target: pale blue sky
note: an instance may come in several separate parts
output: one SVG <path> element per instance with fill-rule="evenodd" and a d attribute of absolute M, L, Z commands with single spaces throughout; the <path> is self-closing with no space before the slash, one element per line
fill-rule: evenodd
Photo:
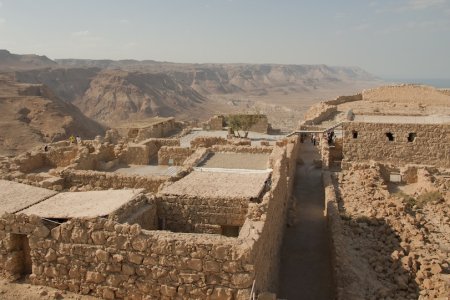
<path fill-rule="evenodd" d="M 223 63 L 237 62 L 250 63 L 316 64 L 359 66 L 378 76 L 413 78 L 450 78 L 450 0 L 416 0 L 378 1 L 344 0 L 340 1 L 264 0 L 133 0 L 126 1 L 102 0 L 0 0 L 0 49 L 7 49 L 14 53 L 34 53 L 54 58 L 132 59 L 198 63 L 210 62 Z"/>

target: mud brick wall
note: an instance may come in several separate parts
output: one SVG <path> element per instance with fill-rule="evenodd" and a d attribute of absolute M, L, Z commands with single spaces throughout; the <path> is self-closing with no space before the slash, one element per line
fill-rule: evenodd
<path fill-rule="evenodd" d="M 169 160 L 172 159 L 173 161 L 173 165 L 178 165 L 176 166 L 182 165 L 185 160 L 191 155 L 194 153 L 195 149 L 179 147 L 174 147 L 162 146 L 158 152 L 158 165 L 167 165 L 169 164 Z"/>
<path fill-rule="evenodd" d="M 381 162 L 390 163 L 401 166 L 408 164 L 426 164 L 443 167 L 450 167 L 450 125 L 424 124 L 392 124 L 360 123 L 348 122 L 343 125 L 344 136 L 343 139 L 343 157 L 345 161 L 365 161 L 372 160 Z M 413 142 L 408 142 L 408 135 L 413 132 L 416 136 Z M 394 141 L 389 141 L 385 133 L 392 133 L 394 137 Z M 357 138 L 353 138 L 353 132 L 357 132 Z"/>

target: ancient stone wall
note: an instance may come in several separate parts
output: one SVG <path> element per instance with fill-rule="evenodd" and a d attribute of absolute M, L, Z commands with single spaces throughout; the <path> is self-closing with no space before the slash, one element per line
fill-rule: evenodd
<path fill-rule="evenodd" d="M 405 84 L 405 85 L 386 86 L 365 90 L 362 92 L 363 100 L 367 101 L 380 102 L 409 103 L 443 105 L 450 105 L 450 96 L 444 92 L 429 86 Z"/>
<path fill-rule="evenodd" d="M 165 218 L 166 229 L 176 232 L 200 232 L 211 225 L 216 226 L 236 226 L 241 227 L 244 223 L 248 206 L 248 198 L 239 199 L 215 198 L 214 199 L 195 197 L 164 195 L 164 196 L 157 198 L 158 208 L 158 218 Z"/>
<path fill-rule="evenodd" d="M 271 146 L 252 147 L 248 146 L 240 146 L 220 145 L 215 145 L 210 149 L 214 152 L 224 152 L 245 153 L 270 153 L 273 151 L 273 147 Z"/>
<path fill-rule="evenodd" d="M 348 122 L 343 125 L 343 158 L 347 161 L 366 161 L 373 160 L 381 162 L 391 163 L 399 166 L 412 163 L 419 164 L 425 164 L 443 167 L 450 167 L 450 129 L 450 125 L 422 124 L 392 124 L 362 123 Z M 389 140 L 389 137 L 393 138 L 393 142 Z M 411 141 L 407 141 L 409 136 Z"/>
<path fill-rule="evenodd" d="M 258 121 L 250 127 L 249 131 L 263 133 L 268 133 L 269 127 L 267 116 L 263 115 L 260 115 Z"/>
<path fill-rule="evenodd" d="M 336 192 L 331 177 L 330 172 L 324 171 L 322 174 L 323 182 L 325 193 L 325 200 L 324 211 L 327 221 L 327 226 L 329 231 L 330 237 L 332 256 L 332 262 L 334 273 L 336 295 L 336 299 L 364 299 L 364 295 L 361 292 L 360 288 L 361 284 L 358 277 L 353 273 L 351 261 L 346 251 L 343 231 L 343 227 L 338 207 Z"/>
<path fill-rule="evenodd" d="M 83 188 L 83 190 L 106 189 L 112 188 L 112 189 L 135 188 L 133 189 L 142 188 L 149 192 L 157 192 L 160 185 L 170 178 L 163 176 L 155 176 L 149 177 L 133 175 L 133 176 L 114 173 L 94 171 L 90 171 L 66 169 L 61 172 L 61 177 L 64 178 L 64 183 L 66 188 L 74 187 Z"/>
<path fill-rule="evenodd" d="M 92 294 L 107 299 L 112 299 L 128 297 L 137 298 L 147 295 L 156 298 L 174 298 L 221 299 L 228 296 L 237 299 L 245 299 L 248 294 L 247 288 L 251 286 L 253 273 L 252 266 L 246 263 L 236 246 L 236 239 L 210 235 L 196 235 L 142 230 L 139 225 L 123 225 L 107 219 L 71 220 L 49 231 L 46 227 L 37 233 L 36 224 L 41 222 L 24 215 L 10 215 L 0 220 L 0 224 L 4 229 L 0 231 L 1 236 L 7 237 L 18 231 L 28 234 L 30 243 L 33 272 L 30 276 L 31 283 L 50 286 L 83 294 Z M 9 251 L 3 238 L 0 247 L 0 253 L 6 253 L 2 266 L 15 267 L 13 274 L 20 268 L 21 251 Z M 17 228 L 6 227 L 8 223 L 17 224 Z"/>
<path fill-rule="evenodd" d="M 173 133 L 176 129 L 176 126 L 174 118 L 169 118 L 169 119 L 152 125 L 148 127 L 143 128 L 139 128 L 138 131 L 137 135 L 134 139 L 135 142 L 139 142 L 150 138 L 161 138 L 166 137 Z"/>
<path fill-rule="evenodd" d="M 222 116 L 213 116 L 206 122 L 202 126 L 204 130 L 221 130 L 223 129 L 224 121 L 224 117 Z"/>
<path fill-rule="evenodd" d="M 268 291 L 273 293 L 277 291 L 280 251 L 286 224 L 286 217 L 293 186 L 299 148 L 300 146 L 299 139 L 296 137 L 287 139 L 284 146 L 275 147 L 270 159 L 272 169 L 271 186 L 270 191 L 265 194 L 261 203 L 250 203 L 249 208 L 248 217 L 240 233 L 239 238 L 245 238 L 250 245 L 252 250 L 250 255 L 255 267 L 255 289 L 261 291 Z"/>
<path fill-rule="evenodd" d="M 339 105 L 345 103 L 351 102 L 358 101 L 362 100 L 362 94 L 354 94 L 356 95 L 346 96 L 340 96 L 333 100 L 326 101 L 325 103 L 326 103 L 329 105 Z"/>
<path fill-rule="evenodd" d="M 194 139 L 190 142 L 191 148 L 205 147 L 206 148 L 210 147 L 214 145 L 224 145 L 228 144 L 228 143 L 227 139 L 220 137 L 207 137 L 199 136 Z"/>
<path fill-rule="evenodd" d="M 342 139 L 336 139 L 334 143 L 330 145 L 328 143 L 324 138 L 320 144 L 320 150 L 322 163 L 322 167 L 323 169 L 327 169 L 331 167 L 332 166 L 334 162 L 341 161 L 343 157 L 342 152 L 343 148 Z"/>
<path fill-rule="evenodd" d="M 159 149 L 158 154 L 158 165 L 169 165 L 169 161 L 171 160 L 172 164 L 177 166 L 182 165 L 187 158 L 194 153 L 195 149 L 179 147 L 172 147 L 164 146 Z"/>
<path fill-rule="evenodd" d="M 326 120 L 331 118 L 333 115 L 337 113 L 337 106 L 335 105 L 330 105 L 325 102 L 321 102 L 315 105 L 314 105 L 307 111 L 305 115 L 304 120 L 301 124 L 302 125 L 311 125 L 318 124 Z"/>
<path fill-rule="evenodd" d="M 150 164 L 149 163 L 151 155 L 150 151 L 150 147 L 145 145 L 139 144 L 129 143 L 127 146 L 126 154 L 125 155 L 121 157 L 121 160 L 127 164 L 144 165 Z"/>

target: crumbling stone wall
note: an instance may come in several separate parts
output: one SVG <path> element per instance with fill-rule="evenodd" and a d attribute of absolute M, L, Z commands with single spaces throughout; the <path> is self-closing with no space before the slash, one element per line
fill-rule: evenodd
<path fill-rule="evenodd" d="M 208 148 L 214 145 L 225 145 L 228 143 L 227 139 L 220 137 L 206 137 L 200 136 L 190 141 L 191 148 L 195 148 L 202 147 Z"/>
<path fill-rule="evenodd" d="M 106 172 L 74 170 L 70 169 L 66 169 L 61 172 L 61 177 L 64 178 L 65 187 L 68 188 L 73 187 L 82 188 L 83 190 L 104 189 L 112 188 L 112 189 L 135 188 L 142 188 L 149 192 L 157 192 L 161 184 L 168 180 L 168 177 L 160 176 L 154 176 L 150 177 L 134 175 L 134 176 Z"/>
<path fill-rule="evenodd" d="M 214 152 L 224 152 L 245 153 L 255 153 L 253 154 L 260 153 L 271 153 L 273 150 L 273 146 L 263 146 L 259 147 L 243 146 L 220 145 L 219 145 L 215 145 L 210 149 Z"/>
<path fill-rule="evenodd" d="M 204 130 L 221 130 L 223 129 L 224 121 L 224 117 L 222 116 L 213 116 L 206 122 L 202 126 Z"/>
<path fill-rule="evenodd" d="M 340 96 L 333 100 L 326 101 L 327 104 L 332 105 L 339 105 L 345 103 L 357 101 L 363 100 L 362 94 L 360 93 L 358 94 L 357 94 L 349 96 Z"/>
<path fill-rule="evenodd" d="M 188 157 L 194 153 L 195 149 L 179 147 L 174 147 L 162 146 L 158 152 L 158 165 L 167 165 L 169 164 L 169 160 L 172 160 L 173 165 L 183 165 L 183 163 Z"/>
<path fill-rule="evenodd" d="M 307 111 L 305 115 L 304 120 L 301 124 L 304 125 L 311 125 L 318 124 L 326 120 L 331 118 L 333 115 L 337 113 L 337 106 L 328 104 L 325 102 L 321 102 L 313 106 Z"/>
<path fill-rule="evenodd" d="M 426 164 L 444 167 L 450 167 L 450 130 L 450 124 L 444 124 L 440 125 L 434 124 L 389 124 L 348 122 L 343 125 L 343 156 L 345 161 L 367 161 L 372 160 L 394 164 L 399 166 L 410 163 L 421 164 Z M 394 141 L 389 141 L 387 135 L 389 132 L 394 136 Z M 414 134 L 414 140 L 410 142 L 407 141 L 410 134 Z M 356 131 L 357 137 L 353 137 Z"/>

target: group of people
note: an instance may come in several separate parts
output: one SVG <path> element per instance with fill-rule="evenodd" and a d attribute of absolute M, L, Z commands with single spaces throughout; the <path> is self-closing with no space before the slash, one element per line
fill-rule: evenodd
<path fill-rule="evenodd" d="M 324 135 L 324 139 L 325 137 L 329 145 L 331 145 L 334 143 L 336 136 L 333 130 L 325 132 Z M 313 145 L 315 146 L 319 144 L 319 138 L 317 134 L 316 133 L 312 133 L 310 136 L 310 140 Z M 301 133 L 300 138 L 300 142 L 303 143 L 308 134 L 304 133 Z"/>
<path fill-rule="evenodd" d="M 71 135 L 69 138 L 70 143 L 73 144 L 76 142 L 78 144 L 82 143 L 81 142 L 81 140 L 80 136 L 77 135 L 75 138 L 74 135 Z"/>

